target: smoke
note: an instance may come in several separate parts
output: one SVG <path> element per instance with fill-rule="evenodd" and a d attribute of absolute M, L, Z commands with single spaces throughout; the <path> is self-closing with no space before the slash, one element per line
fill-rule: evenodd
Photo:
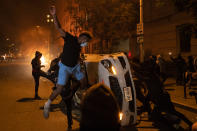
<path fill-rule="evenodd" d="M 0 22 L 1 32 L 10 36 L 14 36 L 19 33 L 17 32 L 24 28 L 27 28 L 33 25 L 42 25 L 45 20 L 45 15 L 49 12 L 48 9 L 49 5 L 48 0 L 0 0 L 0 7 L 1 11 L 0 12 L 1 20 Z"/>
<path fill-rule="evenodd" d="M 35 51 L 39 51 L 42 52 L 43 55 L 48 55 L 49 51 L 50 34 L 50 31 L 46 29 L 39 26 L 36 26 L 36 27 L 25 30 L 27 31 L 22 31 L 20 34 L 19 38 L 21 43 L 20 44 L 20 50 L 23 56 L 25 56 L 30 58 L 34 57 Z"/>

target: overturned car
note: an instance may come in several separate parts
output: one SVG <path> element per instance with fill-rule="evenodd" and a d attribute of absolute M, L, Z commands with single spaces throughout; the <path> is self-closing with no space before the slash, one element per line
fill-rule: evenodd
<path fill-rule="evenodd" d="M 127 58 L 124 53 L 116 53 L 112 54 L 86 54 L 83 56 L 84 58 L 82 66 L 85 72 L 88 84 L 91 85 L 101 82 L 108 86 L 112 91 L 117 99 L 119 105 L 121 110 L 120 114 L 119 114 L 121 122 L 121 126 L 125 126 L 135 124 L 136 122 L 137 111 L 136 106 L 136 96 L 135 89 L 129 63 Z M 79 104 L 80 102 L 80 97 L 79 97 L 82 92 L 84 92 L 79 89 L 76 93 L 74 97 L 74 101 Z"/>

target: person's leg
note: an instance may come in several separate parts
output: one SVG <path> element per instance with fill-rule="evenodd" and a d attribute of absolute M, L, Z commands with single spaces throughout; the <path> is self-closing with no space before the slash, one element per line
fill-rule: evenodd
<path fill-rule="evenodd" d="M 68 98 L 70 99 L 64 100 L 64 101 L 66 105 L 67 111 L 67 118 L 68 124 L 68 128 L 72 128 L 73 121 L 72 120 L 72 98 Z"/>
<path fill-rule="evenodd" d="M 183 80 L 184 76 L 184 73 L 186 72 L 182 71 L 181 70 L 180 77 L 180 82 L 182 86 L 184 82 L 184 78 Z"/>
<path fill-rule="evenodd" d="M 39 74 L 41 74 L 39 75 L 49 80 L 54 83 L 55 83 L 55 81 L 52 75 L 49 75 L 45 72 L 41 70 L 40 70 Z"/>
<path fill-rule="evenodd" d="M 71 88 L 73 96 L 74 95 L 81 85 L 81 82 L 75 79 L 72 79 L 72 83 Z"/>
<path fill-rule="evenodd" d="M 40 76 L 47 78 L 48 77 L 47 73 L 41 70 L 40 69 L 39 75 L 40 73 Z"/>
<path fill-rule="evenodd" d="M 35 83 L 35 97 L 33 98 L 38 98 L 39 96 L 38 95 L 39 81 L 40 76 L 36 74 L 33 74 L 33 76 Z"/>
<path fill-rule="evenodd" d="M 75 66 L 73 71 L 72 72 L 73 76 L 75 77 L 78 82 L 77 84 L 76 82 L 77 86 L 81 86 L 81 88 L 85 88 L 83 87 L 87 85 L 85 78 L 86 79 L 84 74 L 85 73 L 81 71 L 81 69 L 80 64 L 79 64 Z"/>
<path fill-rule="evenodd" d="M 59 65 L 60 69 L 59 67 L 58 80 L 56 87 L 58 87 L 54 90 L 53 91 L 48 100 L 45 104 L 44 107 L 44 117 L 47 118 L 49 117 L 49 111 L 51 102 L 60 94 L 63 88 L 66 84 L 70 75 L 69 71 L 69 67 L 66 66 L 61 63 Z"/>

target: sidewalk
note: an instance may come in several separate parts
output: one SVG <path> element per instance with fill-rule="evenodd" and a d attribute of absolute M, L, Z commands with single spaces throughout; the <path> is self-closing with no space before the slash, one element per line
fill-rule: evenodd
<path fill-rule="evenodd" d="M 184 95 L 184 86 L 176 86 L 176 82 L 173 78 L 169 78 L 164 84 L 165 89 L 168 91 L 171 97 L 171 99 L 175 106 L 177 106 L 181 108 L 183 108 L 187 110 L 191 111 L 195 113 L 197 112 L 197 106 L 196 101 L 194 96 L 190 96 L 189 94 L 189 90 L 190 91 L 196 90 L 197 92 L 197 86 L 192 86 L 192 89 L 189 89 L 187 86 L 187 97 L 185 100 Z"/>

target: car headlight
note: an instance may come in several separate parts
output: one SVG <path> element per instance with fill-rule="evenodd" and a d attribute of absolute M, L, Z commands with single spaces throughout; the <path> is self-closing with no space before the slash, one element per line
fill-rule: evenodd
<path fill-rule="evenodd" d="M 113 72 L 113 74 L 117 75 L 116 74 L 116 70 L 114 66 L 111 67 L 111 68 Z"/>
<path fill-rule="evenodd" d="M 113 74 L 116 75 L 116 70 L 114 66 L 113 67 L 111 61 L 107 60 L 102 60 L 101 62 L 106 69 Z"/>

